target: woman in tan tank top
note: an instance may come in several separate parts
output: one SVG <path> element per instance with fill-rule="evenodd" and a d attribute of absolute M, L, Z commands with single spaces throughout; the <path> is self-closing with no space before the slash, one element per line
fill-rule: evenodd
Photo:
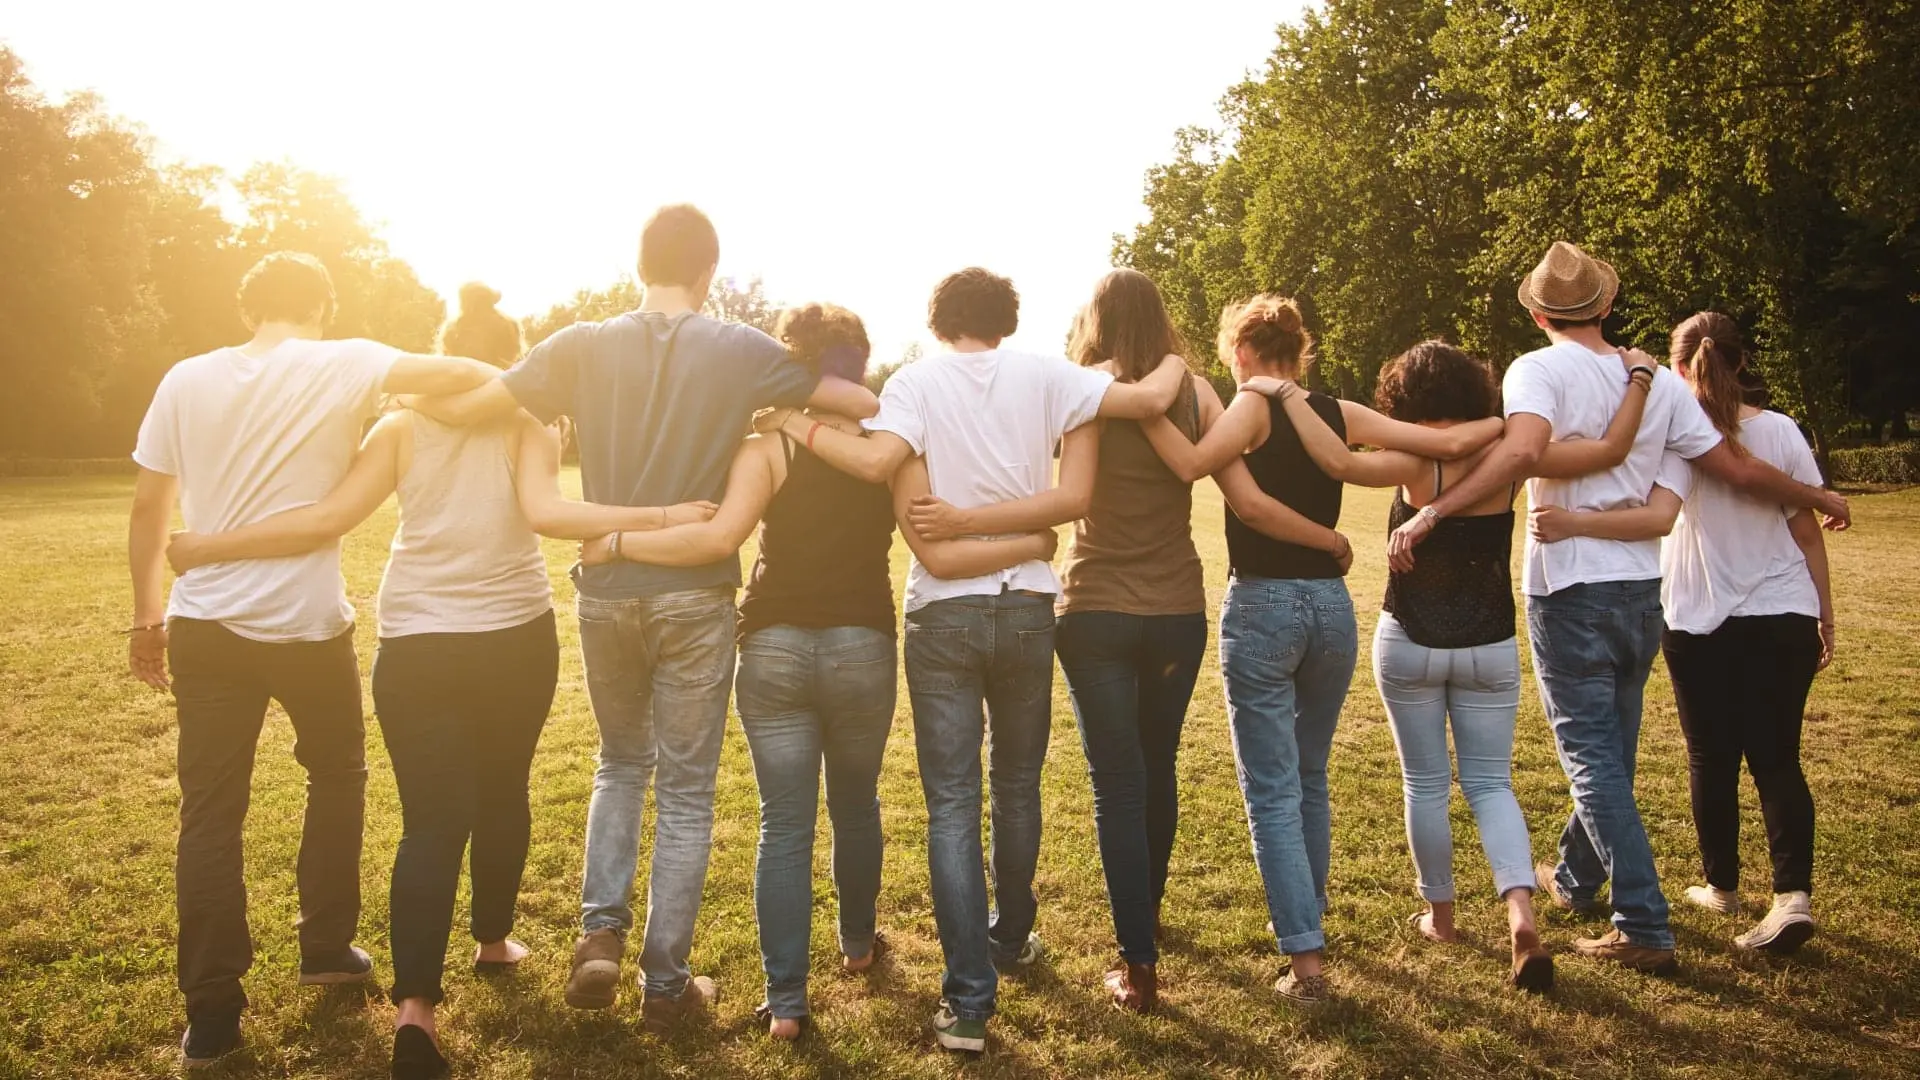
<path fill-rule="evenodd" d="M 376 714 L 396 772 L 404 828 L 393 869 L 390 902 L 396 1020 L 392 1073 L 398 1080 L 446 1076 L 448 1065 L 439 1052 L 435 1018 L 462 857 L 470 844 L 471 924 L 477 974 L 510 972 L 528 952 L 508 935 L 529 844 L 528 774 L 557 682 L 558 644 L 547 569 L 536 534 L 579 541 L 619 530 L 648 530 L 711 518 L 710 503 L 667 508 L 601 506 L 564 499 L 559 489 L 560 435 L 522 414 L 500 423 L 463 430 L 404 410 L 388 413 L 370 430 L 346 478 L 320 502 L 217 535 L 176 534 L 168 556 L 177 571 L 212 562 L 287 556 L 336 542 L 397 491 L 401 515 L 381 593 L 380 636 L 372 677 Z M 462 288 L 463 313 L 443 330 L 442 349 L 507 367 L 521 351 L 517 324 L 492 308 L 498 296 L 483 285 Z"/>

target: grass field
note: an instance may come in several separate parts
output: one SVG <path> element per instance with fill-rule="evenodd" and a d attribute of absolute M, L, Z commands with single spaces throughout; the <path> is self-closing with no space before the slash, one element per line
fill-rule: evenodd
<path fill-rule="evenodd" d="M 928 895 L 924 825 L 904 693 L 882 783 L 888 842 L 880 924 L 896 948 L 871 982 L 835 973 L 825 842 L 818 849 L 813 1036 L 792 1048 L 770 1045 L 749 1017 L 761 986 L 750 886 L 758 807 L 746 749 L 735 722 L 721 768 L 714 856 L 693 959 L 725 992 L 717 1022 L 662 1041 L 639 1031 L 636 992 L 606 1013 L 571 1012 L 559 1000 L 576 924 L 583 828 L 596 742 L 570 619 L 563 619 L 563 681 L 534 770 L 534 839 L 517 933 L 535 952 L 516 980 L 488 984 L 465 973 L 464 920 L 457 920 L 442 1038 L 459 1075 L 472 1077 L 1135 1076 L 1891 1077 L 1920 1075 L 1920 552 L 1920 491 L 1858 498 L 1856 530 L 1832 540 L 1841 632 L 1839 659 L 1814 687 L 1805 750 L 1820 815 L 1816 908 L 1824 932 L 1791 963 L 1736 955 L 1728 940 L 1763 910 L 1765 847 L 1748 788 L 1746 913 L 1739 921 L 1676 907 L 1682 973 L 1657 980 L 1560 956 L 1558 990 L 1539 999 L 1506 990 L 1504 924 L 1462 800 L 1453 800 L 1463 944 L 1425 945 L 1404 922 L 1416 908 L 1392 745 L 1363 655 L 1331 762 L 1335 829 L 1329 955 L 1339 1003 L 1309 1017 L 1279 1004 L 1269 988 L 1279 968 L 1249 847 L 1212 655 L 1192 707 L 1181 765 L 1185 803 L 1169 888 L 1161 1013 L 1141 1020 L 1108 1007 L 1098 981 L 1115 952 L 1093 837 L 1084 760 L 1059 678 L 1038 891 L 1050 962 L 1025 980 L 1003 982 L 992 1050 L 973 1062 L 937 1053 L 927 1033 L 941 966 Z M 0 1012 L 0 1078 L 141 1077 L 174 1073 L 182 1011 L 173 983 L 171 861 L 177 803 L 172 702 L 125 675 L 125 478 L 0 481 Z M 244 1051 L 214 1077 L 383 1077 L 391 1013 L 378 994 L 297 989 L 293 873 L 303 789 L 285 718 L 275 714 L 264 734 L 245 849 L 257 947 Z M 1697 878 L 1681 743 L 1663 671 L 1654 674 L 1638 792 L 1670 896 Z M 372 719 L 361 941 L 388 977 L 386 883 L 400 823 L 391 775 Z M 1515 774 L 1538 856 L 1547 856 L 1569 804 L 1534 690 L 1523 697 Z M 1352 492 L 1345 524 L 1361 553 L 1350 582 L 1368 635 L 1382 585 L 1383 495 Z M 372 602 L 393 518 L 390 505 L 346 542 L 364 672 L 373 646 Z M 1214 603 L 1225 580 L 1217 496 L 1204 484 L 1196 517 Z M 1555 946 L 1596 924 L 1547 913 L 1542 926 Z M 564 545 L 549 548 L 563 612 L 571 607 Z"/>

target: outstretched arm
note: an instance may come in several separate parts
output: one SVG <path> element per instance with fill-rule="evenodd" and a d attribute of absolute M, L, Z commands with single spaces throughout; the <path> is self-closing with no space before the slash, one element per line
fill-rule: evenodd
<path fill-rule="evenodd" d="M 1427 466 L 1426 458 L 1395 449 L 1356 454 L 1309 404 L 1307 393 L 1291 381 L 1275 381 L 1279 383 L 1273 392 L 1281 401 L 1309 457 L 1329 476 L 1342 481 L 1372 487 L 1397 486 L 1414 481 Z M 1342 402 L 1343 416 L 1349 403 Z"/>
<path fill-rule="evenodd" d="M 913 457 L 903 465 L 893 482 L 893 505 L 900 530 L 915 557 L 928 572 L 943 580 L 956 580 L 987 575 L 1033 560 L 1051 561 L 1057 547 L 1057 535 L 1050 528 L 1010 538 L 992 539 L 958 539 L 935 541 L 922 538 L 912 524 L 909 513 L 917 498 L 930 494 L 930 480 L 924 458 Z"/>
<path fill-rule="evenodd" d="M 779 436 L 752 436 L 738 450 L 730 468 L 725 495 L 717 511 L 710 519 L 647 532 L 623 532 L 584 543 L 581 552 L 582 562 L 590 566 L 617 558 L 650 565 L 680 567 L 703 566 L 718 562 L 736 553 L 761 519 L 785 476 L 776 476 L 772 456 L 779 451 Z"/>
<path fill-rule="evenodd" d="M 1184 361 L 1180 356 L 1168 354 L 1149 376 L 1136 383 L 1113 382 L 1107 389 L 1100 403 L 1098 414 L 1102 418 L 1143 420 L 1163 414 L 1173 405 L 1182 383 L 1190 376 Z"/>
<path fill-rule="evenodd" d="M 1751 454 L 1738 454 L 1723 440 L 1706 453 L 1692 459 L 1694 466 L 1759 501 L 1775 503 L 1790 509 L 1810 508 L 1824 515 L 1826 527 L 1838 531 L 1850 527 L 1850 510 L 1846 499 L 1836 493 L 1799 482 L 1777 468 Z"/>
<path fill-rule="evenodd" d="M 1502 438 L 1487 451 L 1469 474 L 1392 533 L 1389 539 L 1389 565 L 1393 570 L 1405 572 L 1414 565 L 1413 548 L 1423 541 L 1439 519 L 1474 506 L 1533 473 L 1551 435 L 1551 426 L 1544 416 L 1518 411 L 1509 417 Z"/>
<path fill-rule="evenodd" d="M 777 410 L 755 424 L 762 433 L 777 430 L 809 448 L 817 456 L 837 469 L 871 483 L 887 483 L 912 454 L 912 446 L 905 440 L 891 432 L 877 431 L 856 434 L 841 430 L 827 418 L 817 418 L 792 410 Z"/>
<path fill-rule="evenodd" d="M 908 516 L 914 530 L 926 539 L 939 541 L 968 536 L 996 536 L 1045 530 L 1086 517 L 1091 502 L 1099 454 L 1100 421 L 1094 421 L 1067 433 L 1062 443 L 1058 480 L 1051 489 L 1030 496 L 961 510 L 930 494 L 915 497 Z"/>
<path fill-rule="evenodd" d="M 1189 483 L 1214 474 L 1238 458 L 1268 434 L 1269 410 L 1264 397 L 1243 391 L 1208 425 L 1198 444 L 1192 441 L 1162 414 L 1140 421 L 1141 428 L 1156 453 L 1175 475 Z"/>
<path fill-rule="evenodd" d="M 166 614 L 165 554 L 168 543 L 168 534 L 179 489 L 177 477 L 142 467 L 138 473 L 129 521 L 128 552 L 133 594 L 133 616 L 129 638 L 129 667 L 136 678 L 158 689 L 168 688 Z"/>
<path fill-rule="evenodd" d="M 572 540 L 593 539 L 624 530 L 660 530 L 685 523 L 703 522 L 713 517 L 716 507 L 707 501 L 691 502 L 669 507 L 629 507 L 605 505 L 569 499 L 562 494 L 559 482 L 561 441 L 557 432 L 524 415 L 519 423 L 516 457 L 515 490 L 522 512 L 534 530 L 544 536 Z"/>
<path fill-rule="evenodd" d="M 1530 511 L 1528 523 L 1529 532 L 1537 542 L 1552 543 L 1573 537 L 1584 537 L 1624 541 L 1639 541 L 1665 537 L 1671 532 L 1683 504 L 1682 496 L 1663 486 L 1655 486 L 1643 506 L 1608 510 L 1573 511 L 1555 507 L 1535 507 Z"/>
<path fill-rule="evenodd" d="M 462 394 L 499 381 L 500 369 L 470 358 L 436 355 L 403 354 L 389 366 L 381 391 L 390 394 L 448 395 Z"/>
<path fill-rule="evenodd" d="M 832 375 L 822 377 L 807 402 L 807 407 L 816 411 L 849 417 L 856 420 L 869 418 L 879 413 L 879 399 L 862 384 Z"/>
<path fill-rule="evenodd" d="M 1600 440 L 1577 439 L 1549 442 L 1543 451 L 1534 475 L 1556 479 L 1572 479 L 1617 467 L 1624 462 L 1632 449 L 1652 386 L 1653 375 L 1638 371 L 1629 378 L 1627 391 L 1606 432 Z"/>
<path fill-rule="evenodd" d="M 1835 613 L 1830 584 L 1829 564 L 1823 532 L 1812 511 L 1803 509 L 1795 513 L 1789 521 L 1789 530 L 1804 556 L 1819 598 L 1819 627 L 1822 649 L 1819 667 L 1822 671 L 1832 662 L 1835 645 Z"/>
<path fill-rule="evenodd" d="M 425 396 L 409 393 L 399 399 L 402 405 L 449 426 L 467 427 L 505 416 L 519 407 L 517 401 L 505 383 L 496 378 L 475 388 L 447 396 Z"/>
<path fill-rule="evenodd" d="M 344 478 L 325 497 L 308 506 L 285 511 L 237 529 L 213 534 L 177 533 L 167 551 L 168 560 L 179 573 L 210 563 L 300 555 L 333 542 L 360 523 L 396 489 L 399 471 L 399 454 L 403 441 L 410 438 L 410 419 L 403 413 L 390 413 L 372 428 Z"/>

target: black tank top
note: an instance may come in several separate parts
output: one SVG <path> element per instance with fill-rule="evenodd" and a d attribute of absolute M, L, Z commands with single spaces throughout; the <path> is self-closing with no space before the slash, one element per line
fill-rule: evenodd
<path fill-rule="evenodd" d="M 1269 398 L 1271 432 L 1265 443 L 1242 458 L 1259 487 L 1268 495 L 1316 523 L 1331 528 L 1338 523 L 1342 502 L 1343 483 L 1325 474 L 1308 456 L 1281 402 Z M 1226 530 L 1231 571 L 1237 576 L 1283 579 L 1319 579 L 1343 577 L 1331 553 L 1271 539 L 1246 525 L 1227 507 Z M 1346 432 L 1338 400 L 1320 394 L 1308 394 L 1308 405 L 1344 440 Z"/>
<path fill-rule="evenodd" d="M 1516 619 L 1511 578 L 1511 547 L 1516 513 L 1511 509 L 1501 513 L 1442 518 L 1415 551 L 1415 568 L 1407 573 L 1390 572 L 1382 609 L 1394 616 L 1414 643 L 1434 649 L 1465 648 L 1504 641 L 1515 636 Z M 1388 528 L 1393 531 L 1417 514 L 1399 491 L 1390 510 Z M 1436 461 L 1433 498 L 1439 498 L 1442 482 L 1440 464 Z"/>
<path fill-rule="evenodd" d="M 868 483 L 837 470 L 782 435 L 782 448 L 788 459 L 788 476 L 763 515 L 758 555 L 740 605 L 738 633 L 741 640 L 759 629 L 782 624 L 811 629 L 846 626 L 866 627 L 896 633 L 889 559 L 894 525 L 890 492 L 886 485 Z"/>

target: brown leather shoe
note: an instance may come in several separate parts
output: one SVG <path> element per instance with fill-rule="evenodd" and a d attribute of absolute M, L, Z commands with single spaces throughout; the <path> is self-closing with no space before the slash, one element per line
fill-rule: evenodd
<path fill-rule="evenodd" d="M 696 976 L 691 978 L 679 996 L 671 998 L 652 993 L 645 993 L 642 1004 L 642 1021 L 646 1029 L 656 1034 L 664 1034 L 679 1024 L 708 1015 L 719 998 L 719 989 L 714 980 L 706 976 Z"/>
<path fill-rule="evenodd" d="M 603 929 L 583 935 L 577 942 L 570 976 L 565 988 L 564 999 L 569 1006 L 580 1009 L 603 1009 L 614 1005 L 619 979 L 624 940 L 612 929 Z"/>
<path fill-rule="evenodd" d="M 1669 948 L 1657 948 L 1640 945 L 1631 941 L 1620 931 L 1615 929 L 1598 938 L 1577 939 L 1571 943 L 1574 951 L 1585 957 L 1613 962 L 1633 970 L 1662 975 L 1672 974 L 1678 967 L 1674 951 Z"/>
<path fill-rule="evenodd" d="M 1119 967 L 1106 973 L 1104 983 L 1115 1007 L 1141 1014 L 1150 1013 L 1157 1006 L 1157 974 L 1155 964 L 1133 964 L 1122 959 Z"/>
<path fill-rule="evenodd" d="M 1530 934 L 1515 939 L 1510 984 L 1517 988 L 1532 993 L 1544 993 L 1552 989 L 1554 978 L 1554 968 L 1552 956 L 1536 935 Z"/>
<path fill-rule="evenodd" d="M 1553 863 L 1536 863 L 1536 874 L 1537 894 L 1545 896 L 1554 906 L 1562 910 L 1584 915 L 1592 914 L 1600 910 L 1596 901 L 1578 901 L 1565 892 L 1559 884 L 1556 877 L 1557 869 Z"/>

